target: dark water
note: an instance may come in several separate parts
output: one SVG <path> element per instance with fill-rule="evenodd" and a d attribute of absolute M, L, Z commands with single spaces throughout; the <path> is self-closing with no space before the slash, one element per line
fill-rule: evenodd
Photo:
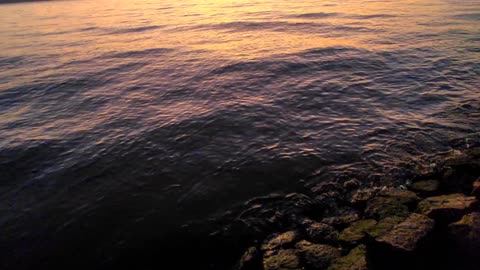
<path fill-rule="evenodd" d="M 193 222 L 212 219 L 253 197 L 294 191 L 310 182 L 347 175 L 371 175 L 390 181 L 404 181 L 403 164 L 422 155 L 452 149 L 452 140 L 465 147 L 480 136 L 480 1 L 445 1 L 437 0 L 378 1 L 356 0 L 332 1 L 241 0 L 131 1 L 99 0 L 95 1 L 51 1 L 0 5 L 0 228 L 1 268 L 12 269 L 85 266 L 89 269 L 108 267 L 123 259 L 135 261 L 136 256 L 157 245 L 183 246 L 180 230 Z"/>

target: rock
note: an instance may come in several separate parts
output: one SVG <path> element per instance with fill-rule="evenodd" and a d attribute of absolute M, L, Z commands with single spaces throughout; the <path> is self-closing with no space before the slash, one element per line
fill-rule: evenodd
<path fill-rule="evenodd" d="M 339 249 L 333 247 L 328 245 L 318 244 L 313 244 L 307 241 L 303 240 L 295 244 L 298 251 L 303 257 L 307 267 L 314 269 L 326 269 L 330 265 L 332 261 L 340 257 L 340 253 Z"/>
<path fill-rule="evenodd" d="M 300 266 L 300 260 L 298 256 L 297 251 L 293 249 L 281 249 L 272 254 L 264 256 L 263 263 L 264 270 L 298 270 L 302 269 Z"/>
<path fill-rule="evenodd" d="M 362 205 L 366 204 L 367 201 L 374 197 L 377 191 L 374 189 L 360 189 L 362 190 L 357 190 L 355 193 L 352 197 L 351 203 L 355 205 Z"/>
<path fill-rule="evenodd" d="M 449 225 L 449 232 L 453 239 L 455 243 L 455 249 L 465 255 L 466 254 L 477 257 L 480 252 L 480 213 L 476 212 L 465 215 L 460 221 L 459 221 Z"/>
<path fill-rule="evenodd" d="M 426 196 L 434 195 L 439 190 L 440 182 L 436 180 L 425 180 L 423 181 L 419 181 L 412 184 L 411 189 L 423 195 L 428 195 Z"/>
<path fill-rule="evenodd" d="M 476 197 L 476 198 L 480 199 L 480 178 L 476 180 L 473 184 L 473 189 L 471 195 Z"/>
<path fill-rule="evenodd" d="M 410 252 L 416 249 L 420 243 L 432 230 L 434 226 L 435 222 L 431 219 L 425 216 L 416 213 L 412 213 L 406 220 L 396 225 L 392 230 L 376 239 L 377 243 L 388 246 L 392 249 L 401 251 Z"/>
<path fill-rule="evenodd" d="M 408 190 L 400 189 L 396 189 L 390 188 L 392 189 L 384 189 L 379 192 L 378 195 L 379 196 L 393 199 L 397 201 L 402 204 L 409 205 L 413 205 L 419 201 L 421 199 L 413 192 Z"/>
<path fill-rule="evenodd" d="M 365 232 L 373 238 L 376 238 L 385 234 L 391 230 L 394 226 L 400 223 L 405 220 L 405 217 L 391 216 L 392 217 L 387 217 L 381 220 L 374 226 L 370 229 Z"/>
<path fill-rule="evenodd" d="M 366 217 L 370 218 L 379 219 L 377 220 L 383 219 L 389 216 L 396 216 L 405 217 L 409 215 L 409 211 L 408 207 L 396 198 L 379 196 L 375 197 L 368 202 L 364 213 Z"/>
<path fill-rule="evenodd" d="M 350 251 L 346 256 L 336 259 L 327 270 L 368 270 L 367 264 L 366 255 L 366 245 L 359 245 Z"/>
<path fill-rule="evenodd" d="M 420 199 L 414 192 L 407 190 L 402 190 L 390 188 L 385 188 L 378 192 L 376 196 L 368 201 L 367 206 L 365 210 L 365 216 L 369 218 L 373 218 L 378 220 L 383 219 L 389 216 L 397 216 L 404 217 L 408 216 L 409 212 L 409 206 L 414 206 Z"/>
<path fill-rule="evenodd" d="M 335 228 L 327 224 L 323 223 L 312 223 L 305 231 L 307 236 L 309 240 L 315 243 L 330 242 L 336 242 L 338 238 L 338 233 L 335 229 Z"/>
<path fill-rule="evenodd" d="M 326 183 L 321 183 L 317 185 L 311 189 L 313 193 L 320 194 L 336 191 L 340 190 L 340 187 L 338 183 L 332 182 L 328 182 Z"/>
<path fill-rule="evenodd" d="M 236 268 L 234 269 L 242 270 L 259 268 L 257 267 L 260 265 L 261 261 L 260 251 L 255 247 L 250 247 L 243 255 L 240 260 Z"/>
<path fill-rule="evenodd" d="M 286 232 L 274 237 L 262 245 L 261 250 L 267 253 L 269 252 L 267 251 L 272 251 L 276 250 L 280 248 L 284 248 L 286 247 L 293 246 L 294 242 L 297 238 L 297 233 L 294 231 L 288 231 Z"/>
<path fill-rule="evenodd" d="M 356 244 L 363 240 L 366 237 L 368 232 L 377 225 L 377 221 L 370 219 L 368 220 L 362 220 L 355 222 L 349 227 L 342 231 L 339 235 L 338 239 L 343 242 L 354 244 Z"/>
<path fill-rule="evenodd" d="M 418 212 L 422 214 L 430 217 L 441 223 L 448 223 L 453 222 L 458 220 L 476 205 L 477 201 L 475 197 L 468 197 L 463 194 L 459 193 L 444 195 L 440 196 L 432 197 L 427 198 L 419 203 L 418 208 Z"/>
<path fill-rule="evenodd" d="M 356 188 L 360 186 L 360 182 L 359 181 L 355 179 L 350 179 L 352 180 L 349 180 L 343 183 L 343 187 L 348 190 L 350 190 Z"/>
<path fill-rule="evenodd" d="M 360 219 L 358 214 L 356 213 L 353 213 L 349 214 L 340 216 L 330 217 L 322 219 L 322 222 L 337 228 L 343 228 L 347 227 L 352 223 L 359 220 Z"/>

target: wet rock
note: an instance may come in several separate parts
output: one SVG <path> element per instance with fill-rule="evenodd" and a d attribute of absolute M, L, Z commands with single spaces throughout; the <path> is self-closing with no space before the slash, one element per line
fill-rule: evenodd
<path fill-rule="evenodd" d="M 376 194 L 377 190 L 373 189 L 361 189 L 357 191 L 356 191 L 354 195 L 352 197 L 351 203 L 355 205 L 365 205 L 367 201 L 374 197 Z"/>
<path fill-rule="evenodd" d="M 338 238 L 338 233 L 335 229 L 335 228 L 330 225 L 323 223 L 312 223 L 305 231 L 305 232 L 309 240 L 315 243 L 323 243 L 327 242 L 332 243 L 336 242 Z"/>
<path fill-rule="evenodd" d="M 425 196 L 428 196 L 433 195 L 438 192 L 440 184 L 440 182 L 436 180 L 425 180 L 423 181 L 419 181 L 412 184 L 411 189 Z"/>
<path fill-rule="evenodd" d="M 377 192 L 367 190 L 362 193 L 357 192 L 354 196 L 352 202 L 357 203 L 361 202 L 367 198 L 365 213 L 366 218 L 382 219 L 389 216 L 407 216 L 409 211 L 409 206 L 411 207 L 417 203 L 420 199 L 414 192 L 407 190 L 403 190 L 391 188 L 384 188 Z"/>
<path fill-rule="evenodd" d="M 396 225 L 392 230 L 385 234 L 377 238 L 376 241 L 380 244 L 387 246 L 392 249 L 401 251 L 408 252 L 414 251 L 421 242 L 432 230 L 435 222 L 431 219 L 423 215 L 412 213 L 406 220 Z"/>
<path fill-rule="evenodd" d="M 300 259 L 298 255 L 296 250 L 292 249 L 282 249 L 270 254 L 264 256 L 263 263 L 264 270 L 298 270 L 302 269 L 300 266 Z"/>
<path fill-rule="evenodd" d="M 359 187 L 361 183 L 356 179 L 352 179 L 350 180 L 349 180 L 343 183 L 343 187 L 348 190 L 349 190 Z"/>
<path fill-rule="evenodd" d="M 480 178 L 476 180 L 473 184 L 473 186 L 472 195 L 479 199 L 480 199 Z"/>
<path fill-rule="evenodd" d="M 381 220 L 374 226 L 370 229 L 365 232 L 373 238 L 376 238 L 381 236 L 392 230 L 394 226 L 404 221 L 406 217 L 390 216 L 392 217 L 387 217 Z"/>
<path fill-rule="evenodd" d="M 368 270 L 367 264 L 366 255 L 366 245 L 359 245 L 350 251 L 346 256 L 336 259 L 327 270 Z"/>
<path fill-rule="evenodd" d="M 346 215 L 331 217 L 329 217 L 322 219 L 322 222 L 332 226 L 336 228 L 341 228 L 341 229 L 345 228 L 349 226 L 354 222 L 359 220 L 360 219 L 358 213 L 353 213 L 353 212 Z"/>
<path fill-rule="evenodd" d="M 470 196 L 468 197 L 463 194 L 459 193 L 444 195 L 440 196 L 432 197 L 427 198 L 419 203 L 418 208 L 418 212 L 422 214 L 426 215 L 432 218 L 441 223 L 448 223 L 453 222 L 458 220 L 465 214 L 473 208 L 477 203 L 476 197 Z"/>
<path fill-rule="evenodd" d="M 413 205 L 419 201 L 420 199 L 417 195 L 417 194 L 411 191 L 407 190 L 390 188 L 391 189 L 385 189 L 381 190 L 378 194 L 378 196 L 384 197 L 396 200 L 397 201 L 402 204 L 409 206 L 409 205 Z"/>
<path fill-rule="evenodd" d="M 409 211 L 408 207 L 396 198 L 388 197 L 384 197 L 378 196 L 368 201 L 367 206 L 364 213 L 367 218 L 373 218 L 378 220 L 383 219 L 389 216 L 396 216 L 405 217 L 409 215 Z"/>
<path fill-rule="evenodd" d="M 261 250 L 267 253 L 274 251 L 281 248 L 289 247 L 293 246 L 294 243 L 297 238 L 297 233 L 294 231 L 288 231 L 272 238 L 261 246 Z"/>
<path fill-rule="evenodd" d="M 339 235 L 338 239 L 343 242 L 345 243 L 356 244 L 362 241 L 367 236 L 368 232 L 372 230 L 377 224 L 377 221 L 370 219 L 368 220 L 362 220 L 355 222 L 349 227 L 342 231 Z"/>
<path fill-rule="evenodd" d="M 317 185 L 311 189 L 313 193 L 320 194 L 326 193 L 334 191 L 337 191 L 341 189 L 339 184 L 334 182 L 329 182 L 325 183 L 321 183 Z"/>
<path fill-rule="evenodd" d="M 306 263 L 307 267 L 314 269 L 326 269 L 330 265 L 332 261 L 340 257 L 340 250 L 334 247 L 328 245 L 320 244 L 314 244 L 310 242 L 303 240 L 296 244 L 297 249 L 304 259 L 305 263 Z"/>
<path fill-rule="evenodd" d="M 258 268 L 261 264 L 261 255 L 259 250 L 255 247 L 250 247 L 243 255 L 239 261 L 238 265 L 235 269 L 241 270 L 254 269 Z"/>
<path fill-rule="evenodd" d="M 461 251 L 462 254 L 466 254 L 477 257 L 480 252 L 480 213 L 475 212 L 466 215 L 459 221 L 449 225 L 449 232 L 453 239 L 455 243 L 455 247 L 457 251 Z"/>

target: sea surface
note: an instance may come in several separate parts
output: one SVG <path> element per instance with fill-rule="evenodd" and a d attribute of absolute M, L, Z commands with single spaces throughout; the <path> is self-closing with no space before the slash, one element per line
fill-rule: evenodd
<path fill-rule="evenodd" d="M 250 199 L 275 193 L 287 194 L 312 183 L 359 175 L 362 182 L 377 181 L 401 182 L 408 178 L 402 167 L 423 155 L 469 146 L 470 141 L 478 140 L 480 129 L 480 0 L 461 1 L 445 0 L 296 0 L 76 0 L 66 1 L 24 2 L 0 5 L 0 229 L 0 269 L 53 269 L 62 266 L 96 269 L 111 267 L 121 261 L 135 262 L 138 254 L 149 253 L 141 259 L 145 266 L 156 260 L 160 266 L 163 258 L 151 250 L 157 245 L 182 246 L 181 228 L 218 217 Z"/>

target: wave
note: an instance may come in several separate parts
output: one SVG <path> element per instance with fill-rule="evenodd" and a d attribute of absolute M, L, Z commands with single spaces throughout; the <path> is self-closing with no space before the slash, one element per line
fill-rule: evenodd
<path fill-rule="evenodd" d="M 260 30 L 263 31 L 286 32 L 305 32 L 309 33 L 316 32 L 323 33 L 327 35 L 334 35 L 333 33 L 341 32 L 341 34 L 350 33 L 378 32 L 382 30 L 364 27 L 341 25 L 335 25 L 326 23 L 304 22 L 273 21 L 272 21 L 236 21 L 232 22 L 213 24 L 204 24 L 191 27 L 190 29 L 205 30 L 222 30 L 238 32 L 241 31 L 256 31 Z"/>
<path fill-rule="evenodd" d="M 115 34 L 126 34 L 133 33 L 144 32 L 159 29 L 164 28 L 164 26 L 158 26 L 152 25 L 154 26 L 143 26 L 139 27 L 127 28 L 114 29 L 107 32 L 106 35 Z"/>
<path fill-rule="evenodd" d="M 455 15 L 453 17 L 454 19 L 465 20 L 480 21 L 480 13 L 469 13 L 465 14 L 461 14 Z"/>

